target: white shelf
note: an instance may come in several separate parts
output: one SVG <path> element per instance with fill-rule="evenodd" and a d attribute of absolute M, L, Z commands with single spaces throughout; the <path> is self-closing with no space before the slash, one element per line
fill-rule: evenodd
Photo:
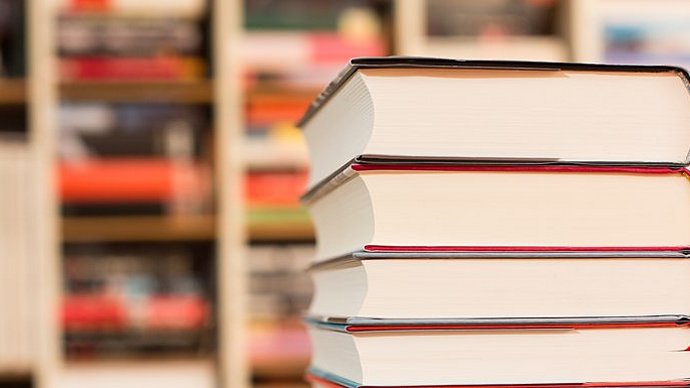
<path fill-rule="evenodd" d="M 141 361 L 109 361 L 87 362 L 67 362 L 64 366 L 56 386 L 60 388 L 82 387 L 97 388 L 155 388 L 159 387 L 172 388 L 216 388 L 216 372 L 212 360 L 172 360 L 150 361 L 143 360 Z"/>

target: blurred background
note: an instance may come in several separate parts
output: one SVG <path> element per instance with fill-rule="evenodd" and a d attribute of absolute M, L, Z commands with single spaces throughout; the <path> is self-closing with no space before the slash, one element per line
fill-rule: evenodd
<path fill-rule="evenodd" d="M 352 56 L 417 55 L 483 59 L 508 59 L 690 65 L 690 0 L 28 0 L 0 0 L 0 387 L 149 387 L 153 384 L 169 387 L 262 386 L 298 387 L 311 350 L 299 317 L 310 301 L 311 286 L 305 271 L 313 251 L 314 236 L 310 220 L 297 201 L 305 185 L 308 157 L 299 131 L 294 125 L 311 101 Z"/>

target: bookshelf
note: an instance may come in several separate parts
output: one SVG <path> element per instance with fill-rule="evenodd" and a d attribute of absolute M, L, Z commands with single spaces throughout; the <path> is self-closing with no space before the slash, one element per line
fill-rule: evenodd
<path fill-rule="evenodd" d="M 230 86 L 240 84 L 236 60 L 240 25 L 232 16 L 241 14 L 240 2 L 211 1 L 206 5 L 214 10 L 206 15 L 203 27 L 209 49 L 204 55 L 213 71 L 212 76 L 189 81 L 163 80 L 140 81 L 134 80 L 65 80 L 57 73 L 56 22 L 60 11 L 54 2 L 46 0 L 30 0 L 27 37 L 42 37 L 30 40 L 30 64 L 28 80 L 3 80 L 0 84 L 3 90 L 1 104 L 28 103 L 31 115 L 31 149 L 35 164 L 36 201 L 41 224 L 35 237 L 41 261 L 36 280 L 46 286 L 38 288 L 36 330 L 39 335 L 36 359 L 30 366 L 0 368 L 0 374 L 12 377 L 17 373 L 30 376 L 38 387 L 102 386 L 116 381 L 124 386 L 148 386 L 152 384 L 171 386 L 246 386 L 248 382 L 244 353 L 244 274 L 242 252 L 244 238 L 242 202 L 243 162 L 241 155 L 240 109 L 239 92 Z M 202 140 L 203 156 L 212 165 L 214 201 L 211 212 L 179 216 L 126 214 L 95 216 L 63 216 L 54 173 L 58 165 L 59 115 L 61 104 L 90 104 L 94 103 L 114 105 L 183 104 L 204 107 L 211 115 Z M 216 270 L 210 272 L 206 281 L 214 288 L 212 302 L 214 306 L 212 352 L 194 356 L 184 352 L 177 356 L 174 351 L 142 358 L 138 356 L 75 358 L 64 352 L 65 333 L 58 323 L 63 303 L 64 265 L 73 263 L 65 254 L 75 247 L 91 247 L 95 244 L 121 247 L 133 244 L 162 246 L 201 244 L 214 254 L 193 260 L 204 261 Z M 124 336 L 142 342 L 124 331 L 109 332 L 122 343 Z M 90 340 L 88 331 L 79 331 L 79 340 Z M 95 332 L 101 341 L 105 333 Z"/>
<path fill-rule="evenodd" d="M 300 73 L 304 58 L 268 57 L 269 65 L 258 60 L 266 51 L 252 53 L 247 45 L 258 33 L 273 36 L 278 45 L 304 44 L 314 31 L 329 32 L 315 41 L 341 45 L 342 53 L 420 55 L 591 61 L 605 61 L 606 36 L 602 33 L 606 15 L 628 15 L 658 2 L 639 0 L 622 2 L 614 0 L 558 0 L 554 29 L 548 34 L 504 37 L 486 42 L 466 36 L 428 36 L 428 0 L 374 0 L 355 4 L 368 4 L 368 10 L 351 13 L 345 26 L 338 26 L 338 16 L 308 19 L 314 25 L 282 25 L 251 11 L 251 0 L 209 0 L 206 6 L 213 10 L 203 15 L 204 56 L 210 71 L 205 77 L 181 80 L 72 80 L 61 78 L 58 69 L 57 31 L 60 9 L 53 0 L 23 0 L 26 6 L 26 74 L 0 77 L 0 112 L 7 107 L 26 109 L 28 121 L 27 143 L 32 172 L 32 242 L 35 265 L 35 303 L 30 306 L 36 333 L 34 352 L 27 361 L 0 364 L 0 380 L 33 380 L 36 387 L 75 386 L 84 378 L 97 387 L 96 377 L 131 372 L 134 380 L 149 382 L 176 363 L 179 373 L 195 377 L 201 386 L 248 386 L 252 379 L 259 385 L 298 384 L 306 359 L 298 349 L 294 358 L 262 358 L 253 354 L 251 343 L 280 338 L 281 330 L 299 343 L 294 307 L 304 302 L 298 295 L 277 305 L 294 305 L 291 310 L 267 318 L 253 312 L 252 269 L 258 255 L 255 249 L 274 248 L 276 257 L 313 243 L 314 229 L 294 203 L 260 203 L 246 194 L 250 176 L 264 174 L 291 176 L 304 172 L 308 160 L 299 132 L 290 126 L 296 116 L 341 66 L 345 59 L 332 55 L 325 65 Z M 203 355 L 178 354 L 136 355 L 89 360 L 69 358 L 64 351 L 64 333 L 57 322 L 61 314 L 66 246 L 94 245 L 116 245 L 121 244 L 163 246 L 178 244 L 200 246 L 214 253 L 207 259 L 215 265 L 215 273 L 204 280 L 213 286 L 214 330 L 217 346 Z M 159 214 L 124 212 L 86 216 L 82 214 L 62 215 L 55 171 L 60 163 L 60 108 L 65 104 L 87 105 L 95 103 L 111 106 L 140 105 L 179 105 L 199 107 L 208 119 L 197 140 L 200 151 L 193 156 L 207 166 L 212 186 L 209 204 L 202 212 Z M 348 31 L 348 23 L 378 37 L 376 45 L 347 45 L 332 39 L 334 30 Z M 300 271 L 298 253 L 289 253 L 294 267 L 263 271 L 266 276 L 293 276 Z M 688 6 L 681 1 L 665 0 L 656 13 L 683 14 Z M 275 300 L 280 291 L 270 290 L 264 298 Z M 269 346 L 284 346 L 278 339 Z M 271 72 L 288 74 L 270 77 Z"/>

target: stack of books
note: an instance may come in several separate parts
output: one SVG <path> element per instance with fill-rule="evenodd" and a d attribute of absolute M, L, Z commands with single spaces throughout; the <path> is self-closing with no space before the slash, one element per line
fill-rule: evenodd
<path fill-rule="evenodd" d="M 314 220 L 318 244 L 311 270 L 316 292 L 307 315 L 314 353 L 308 376 L 315 386 L 617 386 L 690 386 L 690 300 L 687 296 L 690 289 L 690 185 L 687 168 L 690 145 L 690 99 L 688 74 L 675 67 L 455 60 L 395 57 L 354 59 L 308 110 L 301 122 L 310 150 L 312 165 L 308 191 L 303 198 Z"/>

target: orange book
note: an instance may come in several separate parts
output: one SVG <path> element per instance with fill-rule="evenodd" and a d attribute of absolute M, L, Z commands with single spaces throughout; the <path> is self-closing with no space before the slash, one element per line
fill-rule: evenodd
<path fill-rule="evenodd" d="M 88 203 L 92 204 L 117 202 L 122 203 L 166 201 L 173 199 L 177 192 L 185 187 L 199 187 L 203 178 L 198 167 L 187 163 L 177 163 L 173 161 L 164 159 L 109 159 L 107 160 L 90 160 L 76 163 L 64 162 L 59 166 L 58 172 L 59 192 L 64 203 Z"/>

